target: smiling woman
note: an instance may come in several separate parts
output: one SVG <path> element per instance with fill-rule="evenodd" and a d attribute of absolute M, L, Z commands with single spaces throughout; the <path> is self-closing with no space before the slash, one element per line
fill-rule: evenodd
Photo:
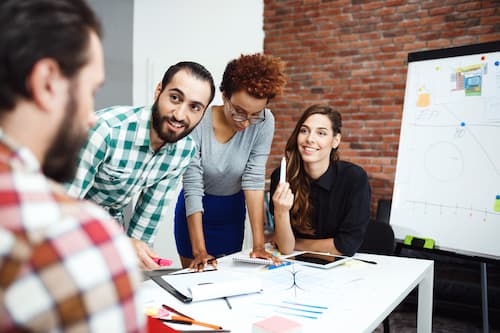
<path fill-rule="evenodd" d="M 272 172 L 270 194 L 272 199 L 269 211 L 274 214 L 275 228 L 273 240 L 281 253 L 286 254 L 294 250 L 323 252 L 351 256 L 359 249 L 363 240 L 370 214 L 370 189 L 366 172 L 360 167 L 352 163 L 340 160 L 337 150 L 341 140 L 341 129 L 342 125 L 341 114 L 328 106 L 314 105 L 305 110 L 287 142 L 286 148 L 287 168 L 286 173 L 288 177 L 287 182 L 279 182 L 280 167 Z"/>

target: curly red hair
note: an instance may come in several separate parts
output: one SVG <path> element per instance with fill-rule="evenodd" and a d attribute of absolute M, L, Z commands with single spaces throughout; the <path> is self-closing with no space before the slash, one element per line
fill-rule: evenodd
<path fill-rule="evenodd" d="M 284 73 L 285 63 L 278 57 L 258 53 L 250 55 L 241 55 L 240 57 L 229 62 L 224 72 L 222 82 L 220 86 L 220 90 L 226 97 L 230 98 L 233 93 L 244 90 L 253 97 L 271 99 L 282 93 L 287 80 Z"/>

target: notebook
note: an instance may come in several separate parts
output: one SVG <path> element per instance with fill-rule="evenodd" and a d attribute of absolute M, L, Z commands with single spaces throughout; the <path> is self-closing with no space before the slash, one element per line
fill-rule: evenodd
<path fill-rule="evenodd" d="M 250 263 L 254 264 L 267 265 L 274 265 L 273 261 L 270 259 L 256 258 L 252 258 L 247 254 L 245 255 L 239 255 L 232 257 L 233 261 L 238 262 Z"/>

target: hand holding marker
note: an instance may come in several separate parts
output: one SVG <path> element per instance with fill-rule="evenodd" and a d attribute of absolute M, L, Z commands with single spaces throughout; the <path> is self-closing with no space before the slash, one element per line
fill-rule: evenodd
<path fill-rule="evenodd" d="M 172 265 L 173 261 L 169 259 L 165 259 L 158 257 L 151 257 L 152 260 L 160 266 L 162 266 L 163 267 Z"/>
<path fill-rule="evenodd" d="M 280 171 L 280 178 L 279 183 L 285 183 L 286 181 L 286 158 L 284 157 L 282 157 Z"/>

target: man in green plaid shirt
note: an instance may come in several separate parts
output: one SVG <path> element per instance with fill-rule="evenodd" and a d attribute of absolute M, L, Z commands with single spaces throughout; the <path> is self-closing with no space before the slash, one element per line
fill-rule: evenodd
<path fill-rule="evenodd" d="M 166 208 L 176 196 L 175 190 L 182 175 L 195 153 L 195 145 L 189 134 L 200 121 L 207 107 L 213 99 L 215 91 L 213 79 L 210 73 L 202 65 L 192 62 L 181 62 L 168 69 L 155 91 L 155 101 L 152 107 L 140 107 L 118 106 L 107 108 L 97 112 L 97 125 L 90 131 L 88 140 L 81 151 L 79 164 L 75 179 L 68 186 L 68 193 L 76 197 L 90 199 L 108 210 L 111 215 L 124 226 L 123 210 L 134 198 L 138 197 L 133 214 L 126 231 L 133 243 L 142 267 L 149 269 L 157 268 L 158 264 L 151 259 L 158 257 L 151 249 L 160 220 L 165 219 Z"/>

